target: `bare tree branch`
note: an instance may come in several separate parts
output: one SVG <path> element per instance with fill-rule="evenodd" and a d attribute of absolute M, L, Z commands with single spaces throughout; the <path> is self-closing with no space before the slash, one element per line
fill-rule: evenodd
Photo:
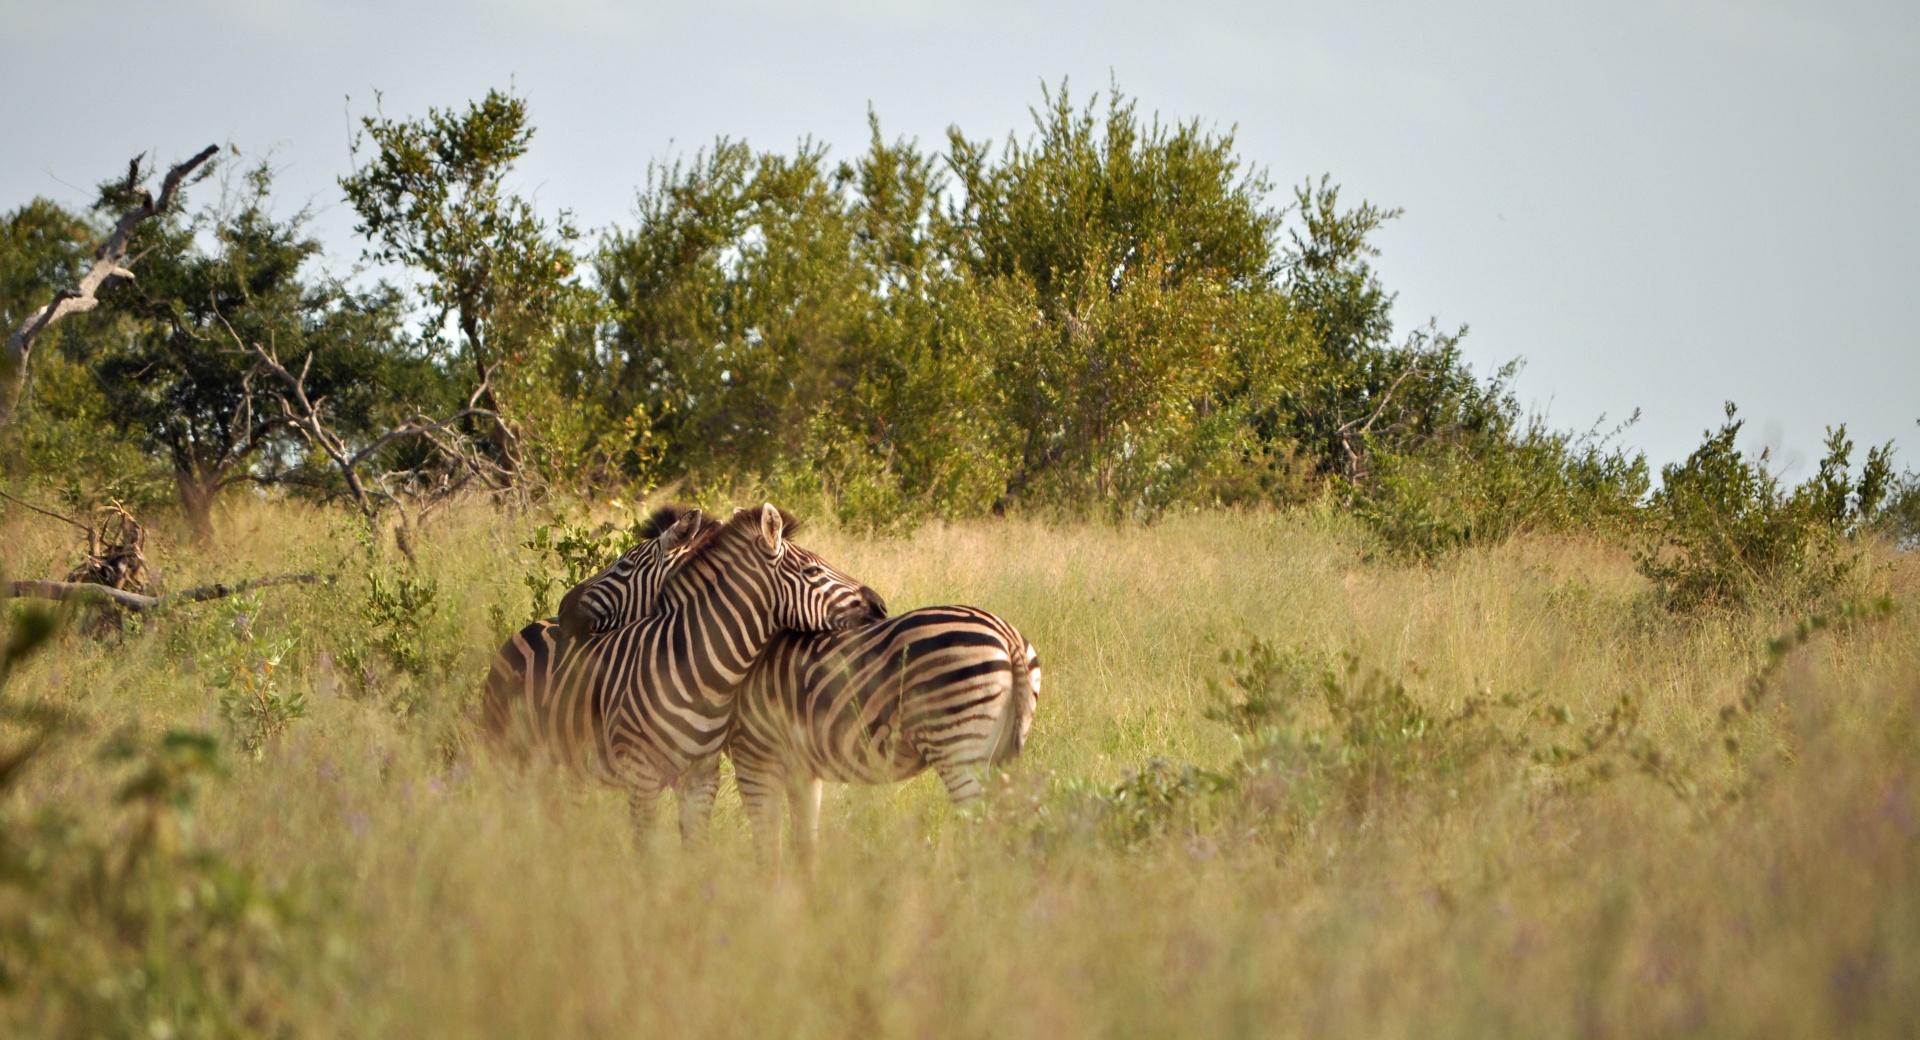
<path fill-rule="evenodd" d="M 0 496 L 17 504 L 48 517 L 62 521 L 91 534 L 92 528 L 72 518 L 39 506 L 4 491 L 0 491 Z"/>
<path fill-rule="evenodd" d="M 16 580 L 8 582 L 1 598 L 37 598 L 116 606 L 135 612 L 162 611 L 181 603 L 204 601 L 243 593 L 254 589 L 287 584 L 313 584 L 330 579 L 314 573 L 294 573 L 248 579 L 230 584 L 220 583 L 196 587 L 159 596 L 144 595 L 93 583 L 44 580 Z"/>
<path fill-rule="evenodd" d="M 46 329 L 66 316 L 94 309 L 98 305 L 97 293 L 111 278 L 134 278 L 127 265 L 127 252 L 137 226 L 170 208 L 182 183 L 193 171 L 217 154 L 218 145 L 211 145 L 167 171 L 157 199 L 141 187 L 141 156 L 130 161 L 126 188 L 140 197 L 141 204 L 123 214 L 108 237 L 96 248 L 94 262 L 76 287 L 60 290 L 49 303 L 34 313 L 9 335 L 5 356 L 0 356 L 0 429 L 10 423 L 26 383 L 31 351 L 36 340 Z"/>
<path fill-rule="evenodd" d="M 1335 434 L 1347 457 L 1348 477 L 1355 480 L 1364 479 L 1367 474 L 1366 463 L 1354 442 L 1362 441 L 1385 411 L 1395 393 L 1406 380 L 1418 371 L 1426 355 L 1415 345 L 1408 365 L 1382 395 L 1372 412 L 1362 421 L 1358 418 L 1350 420 L 1338 427 Z M 1357 431 L 1353 428 L 1359 423 Z"/>
<path fill-rule="evenodd" d="M 418 472 L 380 474 L 369 483 L 361 468 L 382 450 L 403 439 L 416 437 L 428 442 L 458 470 L 503 486 L 511 483 L 512 473 L 471 447 L 462 437 L 448 435 L 459 422 L 476 417 L 498 420 L 498 414 L 478 403 L 493 392 L 488 381 L 475 388 L 463 409 L 441 420 L 418 414 L 355 450 L 325 422 L 326 397 L 312 398 L 306 384 L 314 355 L 306 354 L 297 373 L 288 368 L 272 345 L 245 341 L 222 315 L 215 314 L 238 350 L 254 357 L 255 370 L 273 375 L 285 388 L 276 395 L 285 423 L 300 431 L 309 444 L 324 452 L 341 476 L 348 494 L 366 520 L 376 519 L 381 501 L 397 506 L 401 517 L 396 539 L 404 554 L 412 558 L 410 531 L 442 500 L 467 482 L 464 475 L 457 484 L 444 472 L 437 488 L 421 489 Z M 413 487 L 411 494 L 424 500 L 416 516 L 409 518 L 392 483 L 396 478 Z"/>

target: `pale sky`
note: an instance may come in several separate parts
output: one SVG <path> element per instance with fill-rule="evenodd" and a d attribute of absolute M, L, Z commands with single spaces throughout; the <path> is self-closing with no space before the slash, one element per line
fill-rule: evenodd
<path fill-rule="evenodd" d="M 1521 356 L 1520 399 L 1565 427 L 1644 412 L 1626 440 L 1658 463 L 1683 457 L 1732 398 L 1750 419 L 1750 448 L 1769 444 L 1792 477 L 1807 474 L 1826 423 L 1845 421 L 1860 445 L 1897 438 L 1905 465 L 1920 463 L 1920 2 L 1757 2 L 1169 4 L 645 4 L 590 0 L 411 3 L 362 0 L 0 0 L 9 57 L 0 66 L 0 209 L 43 195 L 76 207 L 141 149 L 172 162 L 216 141 L 274 161 L 288 206 L 312 200 L 331 266 L 344 270 L 359 254 L 335 180 L 348 170 L 351 127 L 381 90 L 388 115 L 417 115 L 510 84 L 528 98 L 538 131 L 518 186 L 591 228 L 627 223 L 649 160 L 687 154 L 724 134 L 783 151 L 808 134 L 846 158 L 863 148 L 870 103 L 888 131 L 940 148 L 950 124 L 976 139 L 1026 131 L 1042 83 L 1070 77 L 1077 97 L 1115 80 L 1149 112 L 1237 129 L 1241 154 L 1284 187 L 1327 172 L 1354 198 L 1407 210 L 1378 241 L 1399 324 L 1471 325 L 1466 351 L 1480 372 Z"/>

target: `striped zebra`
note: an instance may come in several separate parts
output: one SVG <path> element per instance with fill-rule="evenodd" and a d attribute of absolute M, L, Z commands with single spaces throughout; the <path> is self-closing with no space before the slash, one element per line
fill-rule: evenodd
<path fill-rule="evenodd" d="M 736 698 L 734 722 L 726 743 L 746 813 L 763 857 L 777 860 L 782 795 L 787 803 L 795 851 L 802 863 L 810 863 L 816 839 L 823 780 L 874 785 L 905 780 L 931 768 L 940 777 L 952 802 L 964 804 L 982 796 L 987 773 L 1018 755 L 1030 730 L 1040 691 L 1041 667 L 1034 646 L 1007 622 L 990 612 L 965 605 L 920 608 L 856 629 L 816 633 L 788 633 L 775 640 L 750 671 Z"/>
<path fill-rule="evenodd" d="M 940 776 L 952 800 L 959 804 L 981 796 L 985 772 L 1017 755 L 1030 728 L 1040 689 L 1040 663 L 1032 644 L 1003 619 L 976 607 L 924 607 L 861 628 L 823 633 L 789 632 L 777 637 L 751 668 L 734 702 L 735 716 L 727 741 L 743 803 L 764 856 L 776 853 L 781 796 L 791 808 L 795 846 L 803 861 L 812 855 L 823 781 L 875 784 L 902 781 L 930 768 Z M 658 582 L 647 570 L 670 566 L 670 553 L 650 555 L 643 544 L 621 559 L 636 562 L 616 575 L 613 568 L 577 588 L 572 600 L 582 630 L 605 631 L 644 615 L 649 589 Z M 718 773 L 711 767 L 685 777 L 682 810 L 703 811 L 711 806 Z M 660 526 L 672 529 L 680 512 L 669 506 L 655 514 Z M 627 584 L 625 588 L 595 588 L 601 581 Z"/>
<path fill-rule="evenodd" d="M 723 524 L 709 521 L 697 511 L 657 512 L 650 526 L 662 532 L 565 596 L 558 620 L 531 624 L 502 649 L 489 676 L 482 715 L 491 734 L 517 748 L 544 747 L 577 773 L 626 788 L 635 822 L 645 829 L 661 791 L 672 785 L 682 789 L 682 835 L 696 838 L 709 814 L 717 759 L 731 715 L 732 698 L 753 662 L 781 630 L 820 631 L 857 626 L 885 616 L 879 596 L 785 537 L 794 523 L 770 503 L 758 510 L 739 510 Z M 652 611 L 631 623 L 612 626 L 592 623 L 599 610 L 613 606 Z M 623 582 L 635 590 L 631 599 L 612 596 L 596 582 Z"/>

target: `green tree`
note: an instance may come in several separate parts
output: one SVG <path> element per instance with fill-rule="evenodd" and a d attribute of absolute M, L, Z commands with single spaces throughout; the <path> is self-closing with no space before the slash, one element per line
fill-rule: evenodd
<path fill-rule="evenodd" d="M 11 479 L 49 484 L 72 505 L 87 507 L 108 496 L 141 503 L 151 486 L 146 461 L 124 441 L 102 432 L 111 428 L 107 405 L 86 368 L 75 361 L 67 344 L 95 341 L 115 334 L 112 317 L 96 311 L 74 315 L 43 330 L 34 353 L 32 382 L 24 382 L 22 399 L 18 403 L 21 419 L 0 430 L 0 464 Z M 0 218 L 0 327 L 16 329 L 58 292 L 75 284 L 90 261 L 91 245 L 98 234 L 85 218 L 45 199 L 37 199 Z"/>
<path fill-rule="evenodd" d="M 1321 473 L 1364 481 L 1370 451 L 1413 451 L 1436 439 L 1481 434 L 1503 437 L 1514 433 L 1514 412 L 1503 407 L 1501 387 L 1505 372 L 1484 383 L 1465 365 L 1459 348 L 1466 328 L 1447 334 L 1430 325 L 1395 343 L 1392 316 L 1393 296 L 1381 286 L 1370 260 L 1379 253 L 1370 238 L 1401 212 L 1363 203 L 1343 209 L 1339 189 L 1324 178 L 1295 189 L 1296 226 L 1289 228 L 1290 243 L 1281 256 L 1284 288 L 1303 326 L 1307 348 L 1301 374 L 1258 420 L 1262 436 L 1287 438 L 1300 447 Z"/>
<path fill-rule="evenodd" d="M 534 136 L 524 99 L 492 91 L 461 110 L 433 108 L 421 119 L 364 118 L 356 152 L 371 145 L 366 164 L 340 182 L 359 219 L 357 231 L 367 239 L 366 259 L 404 265 L 424 275 L 419 291 L 429 311 L 425 338 L 439 344 L 451 327 L 450 354 L 467 370 L 483 404 L 497 416 L 486 431 L 498 463 L 519 478 L 530 447 L 555 465 L 565 465 L 579 448 L 578 439 L 598 423 L 578 413 L 588 396 L 577 383 L 593 377 L 597 297 L 579 282 L 573 244 L 579 235 L 564 212 L 552 223 L 539 216 L 530 201 L 510 191 L 505 181 Z"/>
<path fill-rule="evenodd" d="M 1890 444 L 1870 449 L 1857 479 L 1851 472 L 1852 444 L 1843 427 L 1828 429 L 1827 450 L 1813 477 L 1789 491 L 1769 469 L 1766 451 L 1752 458 L 1739 450 L 1736 440 L 1743 426 L 1732 403 L 1726 404 L 1726 421 L 1683 462 L 1662 467 L 1662 484 L 1650 502 L 1650 538 L 1639 554 L 1639 564 L 1669 608 L 1686 613 L 1776 605 L 1805 608 L 1836 592 L 1860 560 L 1853 540 L 1875 531 L 1880 509 L 1895 486 Z"/>
<path fill-rule="evenodd" d="M 809 443 L 798 469 L 834 504 L 845 521 L 891 526 L 910 517 L 978 513 L 989 506 L 1005 483 L 1010 458 L 1005 399 L 995 377 L 1004 346 L 1024 335 L 1025 316 L 1014 303 L 985 292 L 947 259 L 947 233 L 941 206 L 946 187 L 939 159 L 906 140 L 888 141 L 872 113 L 867 151 L 835 171 L 852 229 L 853 276 L 866 303 L 862 315 L 845 330 L 831 372 L 831 392 L 817 403 L 808 428 Z"/>
<path fill-rule="evenodd" d="M 1138 507 L 1166 499 L 1173 476 L 1206 468 L 1205 454 L 1229 449 L 1233 438 L 1217 436 L 1243 402 L 1229 399 L 1250 372 L 1269 370 L 1268 353 L 1289 349 L 1284 339 L 1243 334 L 1255 325 L 1270 333 L 1276 265 L 1273 241 L 1281 216 L 1264 202 L 1269 188 L 1262 174 L 1243 168 L 1231 133 L 1211 133 L 1196 120 L 1170 126 L 1139 116 L 1136 102 L 1114 89 L 1097 115 L 1097 97 L 1076 108 L 1064 84 L 1034 113 L 1035 135 L 1025 142 L 1010 138 L 1000 154 L 953 131 L 948 157 L 960 194 L 950 211 L 952 261 L 1032 315 L 1031 330 L 1002 357 L 999 378 L 1006 390 L 1018 457 L 1003 494 L 1013 499 L 1044 483 L 1060 498 L 1095 496 Z M 1237 366 L 1228 359 L 1238 351 L 1259 355 Z"/>
<path fill-rule="evenodd" d="M 873 303 L 853 255 L 853 226 L 820 147 L 805 143 L 791 156 L 753 152 L 743 143 L 722 140 L 687 164 L 655 166 L 636 206 L 637 227 L 610 234 L 599 255 L 598 270 L 610 300 L 611 326 L 606 338 L 622 395 L 616 409 L 642 409 L 657 426 L 677 464 L 694 473 L 723 467 L 741 475 L 762 475 L 804 447 L 808 418 L 834 386 L 839 357 Z"/>
<path fill-rule="evenodd" d="M 205 211 L 192 221 L 170 217 L 143 225 L 136 243 L 145 254 L 139 280 L 120 284 L 103 293 L 104 309 L 131 322 L 128 337 L 91 344 L 83 355 L 117 430 L 168 465 L 188 527 L 199 540 L 212 534 L 212 506 L 223 490 L 241 481 L 271 479 L 300 460 L 300 445 L 244 343 L 267 343 L 286 356 L 312 355 L 308 389 L 329 399 L 334 421 L 349 429 L 365 426 L 396 388 L 379 364 L 392 349 L 398 302 L 390 289 L 357 294 L 324 279 L 309 280 L 301 274 L 320 249 L 305 233 L 306 214 L 278 219 L 270 211 L 270 174 L 264 166 L 249 173 L 244 189 L 229 212 Z"/>

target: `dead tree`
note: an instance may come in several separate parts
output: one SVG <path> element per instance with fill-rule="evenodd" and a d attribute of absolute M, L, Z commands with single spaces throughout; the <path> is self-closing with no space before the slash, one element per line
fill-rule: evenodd
<path fill-rule="evenodd" d="M 147 590 L 149 576 L 145 557 L 146 529 L 121 503 L 114 501 L 98 509 L 93 522 L 86 523 L 1 490 L 0 497 L 32 511 L 72 526 L 84 534 L 86 545 L 81 562 L 68 573 L 65 582 L 98 585 L 140 595 Z"/>
<path fill-rule="evenodd" d="M 273 376 L 285 388 L 275 395 L 286 424 L 299 432 L 310 447 L 319 449 L 333 464 L 343 483 L 346 495 L 369 524 L 375 522 L 383 505 L 393 506 L 399 518 L 395 531 L 396 544 L 410 561 L 413 557 L 413 533 L 432 511 L 475 480 L 496 489 L 512 487 L 513 473 L 467 443 L 456 427 L 468 418 L 499 419 L 494 411 L 479 404 L 491 396 L 490 382 L 484 381 L 470 394 L 466 406 L 442 420 L 417 414 L 355 449 L 325 419 L 326 396 L 312 397 L 305 384 L 314 356 L 308 352 L 296 373 L 285 365 L 272 346 L 246 342 L 222 317 L 221 322 L 238 349 L 253 356 L 258 369 Z M 392 471 L 369 475 L 364 471 L 367 463 L 390 445 L 410 437 L 428 441 L 448 465 L 437 471 Z M 408 514 L 408 499 L 414 504 L 413 514 Z"/>
<path fill-rule="evenodd" d="M 98 292 L 113 280 L 134 278 L 128 267 L 128 253 L 135 230 L 141 223 L 166 211 L 174 202 L 179 188 L 189 175 L 216 154 L 219 146 L 212 145 L 167 171 L 157 198 L 144 188 L 140 155 L 130 161 L 124 189 L 141 203 L 120 216 L 112 232 L 95 250 L 94 261 L 76 286 L 59 291 L 51 301 L 34 313 L 9 335 L 5 355 L 0 357 L 0 429 L 10 424 L 25 388 L 32 349 L 37 338 L 54 323 L 70 315 L 93 310 L 98 304 Z"/>
<path fill-rule="evenodd" d="M 294 573 L 247 579 L 231 583 L 216 583 L 156 596 L 131 592 L 98 583 L 42 580 L 12 580 L 0 589 L 0 598 L 39 598 L 115 607 L 135 612 L 162 611 L 183 603 L 198 602 L 240 594 L 254 589 L 289 584 L 313 584 L 328 580 L 322 575 L 311 573 Z"/>
<path fill-rule="evenodd" d="M 111 502 L 99 510 L 97 523 L 86 527 L 87 547 L 84 560 L 68 574 L 66 581 L 96 584 L 134 593 L 144 593 L 148 584 L 147 562 L 144 555 L 146 529 L 120 502 Z"/>
<path fill-rule="evenodd" d="M 254 589 L 289 584 L 310 584 L 324 579 L 311 573 L 276 575 L 200 586 L 166 594 L 151 594 L 145 553 L 146 529 L 122 504 L 113 501 L 99 510 L 94 523 L 85 523 L 0 490 L 0 497 L 40 514 L 76 527 L 86 535 L 84 559 L 62 581 L 26 579 L 0 583 L 0 599 L 25 597 L 66 601 L 94 608 L 85 630 L 95 636 L 118 630 L 121 612 L 159 612 L 180 604 L 231 596 Z"/>

